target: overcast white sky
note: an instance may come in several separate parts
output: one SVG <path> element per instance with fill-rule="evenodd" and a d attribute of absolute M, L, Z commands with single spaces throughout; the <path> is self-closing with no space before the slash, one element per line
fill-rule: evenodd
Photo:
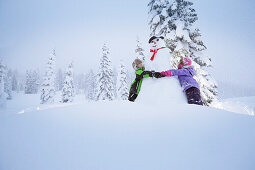
<path fill-rule="evenodd" d="M 111 58 L 114 64 L 118 64 L 119 60 L 123 59 L 130 68 L 134 55 L 134 49 L 136 45 L 136 36 L 140 37 L 146 49 L 149 36 L 147 0 L 99 0 L 95 1 L 81 0 L 45 0 L 41 1 L 29 0 L 0 0 L 0 21 L 2 21 L 0 27 L 0 57 L 9 67 L 23 71 L 30 68 L 40 68 L 42 72 L 48 56 L 52 48 L 56 48 L 57 58 L 57 67 L 66 67 L 69 62 L 73 60 L 77 71 L 85 71 L 91 68 L 97 68 L 103 43 L 107 43 L 111 52 Z M 206 0 L 202 1 L 196 0 L 190 0 L 193 2 L 199 18 L 196 25 L 201 30 L 203 39 L 208 48 L 206 53 L 213 59 L 214 69 L 213 76 L 220 81 L 226 81 L 255 86 L 255 72 L 253 68 L 255 61 L 255 2 L 251 0 L 236 1 L 232 0 Z"/>

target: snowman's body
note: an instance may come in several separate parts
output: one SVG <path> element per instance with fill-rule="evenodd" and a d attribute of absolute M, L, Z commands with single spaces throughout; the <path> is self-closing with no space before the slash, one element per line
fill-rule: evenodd
<path fill-rule="evenodd" d="M 165 71 L 171 69 L 172 69 L 170 62 L 171 62 L 170 59 L 170 50 L 167 48 L 162 48 L 164 49 L 159 49 L 157 53 L 156 53 L 154 58 L 152 62 L 150 59 L 152 55 L 154 54 L 152 53 L 150 54 L 151 56 L 147 57 L 145 63 L 146 68 L 151 69 L 149 70 L 154 70 L 158 72 Z"/>
<path fill-rule="evenodd" d="M 144 102 L 152 104 L 158 104 L 179 103 L 187 103 L 183 90 L 180 85 L 177 77 L 164 77 L 162 78 L 144 78 L 142 84 L 140 92 L 136 100 L 136 101 L 140 102 Z M 145 62 L 145 70 L 153 70 L 157 72 L 168 71 L 166 70 L 172 69 L 170 57 L 170 50 L 167 48 L 161 48 L 164 47 L 164 42 L 162 39 L 158 39 L 156 47 L 153 43 L 152 45 L 152 49 L 160 49 L 156 53 L 153 60 L 150 59 L 153 54 L 153 51 L 148 58 L 148 56 L 147 55 Z"/>

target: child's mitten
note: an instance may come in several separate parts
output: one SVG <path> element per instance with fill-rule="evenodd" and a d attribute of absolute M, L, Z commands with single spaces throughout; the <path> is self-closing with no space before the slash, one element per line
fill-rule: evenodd
<path fill-rule="evenodd" d="M 171 76 L 171 71 L 169 70 L 168 71 L 164 71 L 160 73 L 163 75 L 169 77 Z"/>
<path fill-rule="evenodd" d="M 153 77 L 158 78 L 165 77 L 165 75 L 164 75 L 159 72 L 155 72 Z"/>

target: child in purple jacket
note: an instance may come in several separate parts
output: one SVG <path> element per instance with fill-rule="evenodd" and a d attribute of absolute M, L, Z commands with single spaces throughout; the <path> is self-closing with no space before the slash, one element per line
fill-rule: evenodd
<path fill-rule="evenodd" d="M 200 92 L 198 83 L 197 82 L 193 77 L 195 74 L 195 73 L 191 64 L 192 64 L 191 60 L 187 58 L 184 58 L 184 62 L 182 59 L 178 67 L 178 69 L 173 69 L 166 71 L 160 73 L 162 74 L 169 77 L 172 76 L 178 76 L 179 81 L 185 92 L 187 97 L 188 103 L 191 104 L 203 105 L 203 103 L 201 100 Z"/>

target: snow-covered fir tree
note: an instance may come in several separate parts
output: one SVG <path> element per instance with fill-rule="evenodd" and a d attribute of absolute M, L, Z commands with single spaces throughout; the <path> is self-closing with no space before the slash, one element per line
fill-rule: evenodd
<path fill-rule="evenodd" d="M 41 104 L 48 103 L 52 103 L 54 102 L 55 90 L 55 66 L 56 54 L 54 49 L 53 51 L 50 55 L 48 61 L 46 65 L 46 71 L 44 75 L 42 84 L 41 85 L 41 95 L 40 100 L 41 98 Z"/>
<path fill-rule="evenodd" d="M 74 77 L 74 82 L 75 90 L 76 94 L 80 94 L 84 92 L 85 86 L 85 74 L 83 73 L 78 73 L 80 74 L 76 74 Z"/>
<path fill-rule="evenodd" d="M 26 76 L 25 89 L 24 93 L 27 94 L 33 94 L 34 93 L 34 89 L 33 91 L 34 88 L 33 86 L 32 75 L 31 70 L 27 70 L 26 72 Z"/>
<path fill-rule="evenodd" d="M 73 67 L 73 63 L 70 63 L 66 71 L 65 78 L 62 91 L 62 101 L 63 103 L 72 102 L 74 98 L 75 94 L 74 89 L 74 78 Z"/>
<path fill-rule="evenodd" d="M 11 100 L 12 98 L 12 71 L 6 67 L 5 66 L 5 70 L 4 83 L 4 90 L 7 95 L 7 100 Z"/>
<path fill-rule="evenodd" d="M 135 51 L 136 57 L 137 58 L 143 61 L 145 61 L 145 57 L 144 52 L 145 51 L 142 46 L 142 42 L 141 44 L 140 40 L 138 36 L 136 42 L 137 43 Z"/>
<path fill-rule="evenodd" d="M 114 90 L 114 98 L 118 97 L 117 96 L 117 82 L 118 70 L 114 65 L 113 68 L 113 82 L 114 88 L 113 86 Z"/>
<path fill-rule="evenodd" d="M 17 76 L 18 78 L 18 73 L 16 69 L 13 73 L 12 78 L 12 91 L 16 91 L 17 93 L 18 89 L 18 80 Z"/>
<path fill-rule="evenodd" d="M 59 91 L 63 89 L 63 84 L 64 78 L 63 77 L 63 73 L 62 69 L 58 69 L 56 76 L 55 87 L 56 87 L 56 91 Z"/>
<path fill-rule="evenodd" d="M 102 57 L 100 61 L 100 65 L 98 74 L 97 75 L 97 85 L 96 100 L 113 100 L 114 98 L 114 78 L 112 66 L 111 62 L 108 56 L 109 55 L 109 51 L 108 47 L 104 44 L 103 49 L 102 47 L 103 52 L 102 53 Z"/>
<path fill-rule="evenodd" d="M 96 77 L 92 69 L 91 71 L 90 69 L 89 74 L 88 72 L 85 76 L 85 91 L 84 89 L 85 93 L 86 99 L 91 100 L 95 100 L 96 84 Z"/>
<path fill-rule="evenodd" d="M 196 73 L 196 77 L 195 78 L 198 82 L 200 86 L 201 96 L 203 101 L 205 105 L 210 105 L 217 101 L 217 86 L 216 82 L 212 79 L 211 75 L 207 72 L 207 68 L 211 66 L 211 59 L 204 55 L 203 52 L 206 48 L 206 47 L 201 39 L 201 34 L 199 29 L 193 27 L 194 24 L 198 19 L 196 12 L 194 8 L 192 8 L 193 3 L 185 0 L 151 0 L 148 5 L 149 7 L 150 20 L 149 23 L 151 31 L 151 35 L 159 34 L 165 37 L 166 44 L 168 48 L 172 51 L 171 62 L 173 68 L 177 68 L 178 63 L 182 57 L 190 57 L 193 61 L 194 68 Z"/>
<path fill-rule="evenodd" d="M 4 91 L 4 84 L 3 75 L 1 75 L 2 74 L 0 70 L 0 107 L 1 108 L 6 106 L 6 101 L 7 95 Z"/>
<path fill-rule="evenodd" d="M 129 91 L 127 81 L 128 81 L 127 78 L 127 71 L 123 62 L 122 60 L 119 67 L 119 68 L 117 80 L 117 93 L 118 99 L 122 100 L 126 100 L 128 99 Z"/>
<path fill-rule="evenodd" d="M 39 84 L 39 75 L 38 71 L 34 70 L 27 70 L 26 73 L 26 77 L 25 90 L 25 94 L 36 94 L 38 92 Z"/>
<path fill-rule="evenodd" d="M 18 77 L 18 87 L 17 91 L 19 92 L 20 91 L 25 91 L 26 76 L 25 74 L 19 74 Z M 39 86 L 40 88 L 40 83 Z"/>
<path fill-rule="evenodd" d="M 5 68 L 0 59 L 0 108 L 5 107 L 6 105 L 6 101 L 7 95 L 4 90 L 4 74 Z"/>
<path fill-rule="evenodd" d="M 39 69 L 33 71 L 33 76 L 35 80 L 35 91 L 37 94 L 40 88 L 41 76 L 39 70 Z"/>

